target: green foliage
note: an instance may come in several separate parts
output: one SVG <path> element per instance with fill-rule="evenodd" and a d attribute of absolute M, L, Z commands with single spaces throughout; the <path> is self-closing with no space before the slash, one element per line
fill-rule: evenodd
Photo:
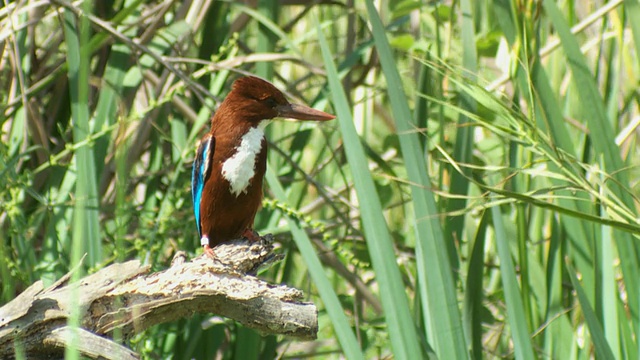
<path fill-rule="evenodd" d="M 113 262 L 137 258 L 157 269 L 166 268 L 177 249 L 199 254 L 189 189 L 192 158 L 199 138 L 207 131 L 209 118 L 237 75 L 251 73 L 270 79 L 293 100 L 338 114 L 336 121 L 319 124 L 275 122 L 268 129 L 270 148 L 265 205 L 255 221 L 258 232 L 274 232 L 287 258 L 259 276 L 303 289 L 319 308 L 319 341 L 301 344 L 276 336 L 263 338 L 229 320 L 206 314 L 149 329 L 128 343 L 145 358 L 272 358 L 276 357 L 381 358 L 638 358 L 640 319 L 638 179 L 640 159 L 636 137 L 640 117 L 638 87 L 640 80 L 640 6 L 637 0 L 602 2 L 508 0 L 443 2 L 372 2 L 312 2 L 306 7 L 259 0 L 254 8 L 234 2 L 85 1 L 75 6 L 58 0 L 50 2 L 5 2 L 0 9 L 0 254 L 1 303 L 6 303 L 38 279 L 51 284 L 86 256 L 78 276 Z"/>

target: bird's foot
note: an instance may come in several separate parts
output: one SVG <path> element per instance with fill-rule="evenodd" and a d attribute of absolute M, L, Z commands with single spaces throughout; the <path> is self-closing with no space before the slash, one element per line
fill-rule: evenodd
<path fill-rule="evenodd" d="M 260 240 L 260 237 L 258 233 L 252 229 L 248 229 L 250 228 L 247 229 L 246 228 L 242 234 L 242 236 L 250 241 L 255 242 Z"/>
<path fill-rule="evenodd" d="M 203 246 L 204 253 L 209 257 L 214 260 L 218 260 L 217 259 L 216 255 L 214 251 L 209 245 L 204 245 L 206 246 Z"/>
<path fill-rule="evenodd" d="M 214 260 L 217 260 L 217 258 L 214 251 L 210 246 L 209 241 L 209 239 L 206 235 L 201 238 L 201 244 L 203 247 L 204 253 L 209 257 Z"/>

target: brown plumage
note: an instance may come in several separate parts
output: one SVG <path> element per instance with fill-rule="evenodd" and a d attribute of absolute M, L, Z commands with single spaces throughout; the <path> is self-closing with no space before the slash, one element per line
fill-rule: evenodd
<path fill-rule="evenodd" d="M 274 86 L 268 82 L 256 77 L 244 77 L 235 81 L 231 90 L 213 117 L 211 123 L 211 131 L 202 139 L 195 158 L 192 179 L 192 191 L 196 221 L 202 244 L 209 255 L 213 256 L 212 248 L 223 242 L 244 236 L 253 239 L 257 238 L 253 230 L 254 219 L 261 204 L 263 180 L 266 169 L 267 144 L 263 132 L 268 120 L 278 117 L 321 121 L 333 119 L 334 116 L 305 106 L 290 104 L 282 93 Z"/>

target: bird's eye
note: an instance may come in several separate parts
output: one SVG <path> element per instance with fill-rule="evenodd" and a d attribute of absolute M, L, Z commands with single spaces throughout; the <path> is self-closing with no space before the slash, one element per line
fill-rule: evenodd
<path fill-rule="evenodd" d="M 264 100 L 264 101 L 269 107 L 274 108 L 278 105 L 276 99 L 272 97 L 269 97 Z"/>

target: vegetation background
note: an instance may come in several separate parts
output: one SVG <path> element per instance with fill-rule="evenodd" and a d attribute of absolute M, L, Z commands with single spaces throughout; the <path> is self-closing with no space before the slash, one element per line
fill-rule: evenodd
<path fill-rule="evenodd" d="M 220 1 L 214 0 L 4 1 L 0 8 L 0 255 L 1 303 L 7 302 L 39 278 L 52 283 L 86 255 L 83 271 L 91 272 L 112 262 L 138 258 L 158 269 L 166 268 L 177 249 L 199 254 L 189 190 L 192 158 L 199 138 L 208 130 L 208 119 L 236 76 L 249 73 L 271 80 L 294 100 L 336 113 L 337 120 L 322 125 L 278 122 L 271 125 L 267 196 L 255 226 L 262 233 L 275 232 L 286 259 L 259 276 L 300 288 L 320 307 L 319 340 L 302 344 L 275 336 L 263 337 L 228 320 L 205 314 L 150 329 L 127 344 L 147 359 L 396 358 L 638 359 L 640 344 L 640 257 L 638 200 L 640 99 L 640 1 L 515 0 L 457 1 Z"/>

